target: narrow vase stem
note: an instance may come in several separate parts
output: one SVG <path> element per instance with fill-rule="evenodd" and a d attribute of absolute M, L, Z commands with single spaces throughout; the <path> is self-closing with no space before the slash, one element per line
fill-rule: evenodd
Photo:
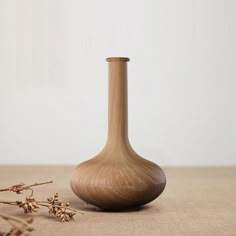
<path fill-rule="evenodd" d="M 128 119 L 127 86 L 127 64 L 128 58 L 108 58 L 108 76 L 109 80 L 108 84 L 109 88 L 108 119 L 108 141 L 110 145 L 112 143 L 118 146 L 128 142 Z"/>

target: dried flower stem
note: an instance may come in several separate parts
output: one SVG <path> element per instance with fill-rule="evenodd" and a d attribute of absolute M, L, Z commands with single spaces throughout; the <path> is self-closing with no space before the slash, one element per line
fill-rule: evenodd
<path fill-rule="evenodd" d="M 78 211 L 81 215 L 85 213 L 80 212 L 73 208 L 69 207 L 69 202 L 65 203 L 61 202 L 58 197 L 58 193 L 55 193 L 53 197 L 49 197 L 46 201 L 37 201 L 33 196 L 25 197 L 27 198 L 23 201 L 0 201 L 0 204 L 4 204 L 16 206 L 23 209 L 25 214 L 37 212 L 37 211 L 40 207 L 44 207 L 48 208 L 49 212 L 49 214 L 52 214 L 58 218 L 59 218 L 59 220 L 63 222 L 72 220 L 74 216 Z"/>
<path fill-rule="evenodd" d="M 14 192 L 18 194 L 20 194 L 23 192 L 21 191 L 27 190 L 31 190 L 31 196 L 33 196 L 33 191 L 35 191 L 31 188 L 34 187 L 47 184 L 53 183 L 53 181 L 47 181 L 49 182 L 36 183 L 26 186 L 26 184 L 22 183 L 14 185 L 10 187 L 4 189 L 0 189 L 0 192 L 9 191 Z"/>
<path fill-rule="evenodd" d="M 0 232 L 0 236 L 15 235 L 29 235 L 29 232 L 33 231 L 35 229 L 30 226 L 30 225 L 33 221 L 33 218 L 31 218 L 24 220 L 16 217 L 10 216 L 4 214 L 0 214 L 0 218 L 1 218 L 6 221 L 11 225 L 11 227 L 10 231 L 5 233 L 6 232 Z"/>
<path fill-rule="evenodd" d="M 63 205 L 63 207 L 58 204 L 53 204 L 53 206 L 60 208 L 64 208 L 70 210 L 74 212 L 79 212 L 75 209 L 70 207 L 64 207 Z M 45 201 L 37 201 L 38 205 L 47 207 L 52 204 L 48 203 L 50 202 Z M 85 214 L 81 212 L 80 212 L 78 213 Z"/>
<path fill-rule="evenodd" d="M 5 220 L 8 221 L 13 221 L 26 226 L 30 224 L 28 223 L 24 220 L 23 219 L 12 216 L 7 215 L 3 214 L 0 214 L 0 217 Z"/>
<path fill-rule="evenodd" d="M 7 191 L 16 192 L 14 193 L 20 194 L 25 190 L 31 190 L 31 192 L 30 196 L 26 197 L 24 201 L 0 201 L 0 204 L 5 204 L 10 205 L 17 206 L 23 210 L 25 214 L 37 212 L 37 211 L 40 207 L 44 207 L 48 208 L 49 212 L 49 214 L 56 216 L 59 220 L 63 222 L 72 220 L 74 216 L 77 212 L 81 214 L 85 214 L 84 213 L 70 207 L 69 206 L 69 202 L 65 203 L 64 203 L 59 200 L 59 196 L 56 192 L 53 197 L 51 197 L 47 198 L 47 201 L 39 201 L 34 198 L 33 194 L 34 192 L 32 188 L 36 186 L 52 183 L 54 181 L 47 181 L 49 182 L 37 183 L 29 185 L 25 185 L 24 183 L 17 184 L 5 189 L 0 189 L 0 192 Z M 16 226 L 12 225 L 14 229 L 14 227 Z"/>
<path fill-rule="evenodd" d="M 60 209 L 62 208 L 75 212 L 79 212 L 81 214 L 85 214 L 82 212 L 80 212 L 73 208 L 69 207 L 62 206 L 58 204 L 53 204 L 53 205 L 46 201 L 36 201 L 37 205 L 40 206 L 46 207 L 48 208 L 50 206 L 56 207 Z M 17 206 L 19 205 L 17 201 L 0 201 L 0 204 L 12 205 Z M 1 213 L 0 215 L 1 217 Z"/>
<path fill-rule="evenodd" d="M 12 202 L 4 201 L 0 201 L 0 204 L 15 205 L 17 205 L 17 202 Z"/>

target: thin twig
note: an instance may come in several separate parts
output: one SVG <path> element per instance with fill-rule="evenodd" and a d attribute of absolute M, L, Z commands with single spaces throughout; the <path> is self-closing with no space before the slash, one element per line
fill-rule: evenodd
<path fill-rule="evenodd" d="M 27 186 L 26 187 L 24 183 L 22 183 L 15 185 L 12 186 L 4 189 L 0 189 L 0 192 L 7 191 L 12 191 L 18 193 L 22 193 L 20 192 L 26 190 L 30 190 L 32 191 L 31 195 L 32 197 L 33 193 L 32 187 L 34 187 L 47 184 L 53 183 L 53 181 L 47 181 L 49 182 L 35 183 Z"/>
<path fill-rule="evenodd" d="M 33 221 L 33 218 L 29 218 L 25 220 L 13 216 L 9 216 L 4 214 L 0 214 L 0 218 L 1 218 L 7 222 L 11 227 L 9 231 L 7 232 L 0 232 L 0 235 L 5 236 L 10 235 L 8 236 L 13 235 L 17 236 L 24 235 L 31 235 L 28 233 L 34 230 L 30 225 Z"/>
<path fill-rule="evenodd" d="M 13 221 L 23 225 L 27 226 L 30 224 L 28 223 L 24 220 L 13 216 L 9 216 L 4 214 L 0 214 L 0 217 L 5 220 L 9 221 Z"/>
<path fill-rule="evenodd" d="M 50 205 L 54 207 L 63 208 L 69 210 L 70 210 L 77 213 L 77 212 L 81 214 L 85 214 L 84 213 L 73 208 L 65 206 L 61 206 L 58 204 L 53 204 L 53 205 L 46 201 L 37 201 L 37 203 L 39 206 L 43 206 L 46 207 L 50 206 Z"/>
<path fill-rule="evenodd" d="M 13 202 L 12 200 L 12 202 L 4 201 L 0 201 L 0 204 L 15 205 L 18 205 L 17 202 Z"/>
<path fill-rule="evenodd" d="M 53 183 L 53 181 L 47 181 L 49 182 L 35 183 L 26 187 L 26 189 L 28 189 L 32 187 L 43 185 Z"/>
<path fill-rule="evenodd" d="M 70 210 L 77 213 L 77 212 L 81 214 L 85 214 L 84 213 L 73 208 L 65 206 L 61 206 L 58 204 L 54 204 L 51 206 L 56 207 L 57 207 L 61 209 L 62 208 L 69 210 Z M 46 207 L 48 208 L 51 204 L 49 202 L 45 201 L 36 201 L 37 205 L 41 206 Z M 0 201 L 0 204 L 12 205 L 17 206 L 18 204 L 17 202 L 11 201 L 13 202 L 4 201 Z"/>

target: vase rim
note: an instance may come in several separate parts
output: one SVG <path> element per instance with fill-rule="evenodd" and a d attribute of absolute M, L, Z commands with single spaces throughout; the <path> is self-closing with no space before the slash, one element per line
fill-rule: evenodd
<path fill-rule="evenodd" d="M 106 61 L 109 62 L 126 62 L 130 61 L 130 59 L 126 57 L 110 57 L 106 58 Z"/>

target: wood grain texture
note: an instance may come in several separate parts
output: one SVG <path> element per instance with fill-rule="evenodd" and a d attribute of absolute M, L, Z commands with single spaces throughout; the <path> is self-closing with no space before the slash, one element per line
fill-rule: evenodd
<path fill-rule="evenodd" d="M 59 192 L 60 198 L 64 201 L 70 201 L 72 207 L 83 210 L 86 214 L 76 216 L 75 221 L 68 223 L 61 223 L 55 220 L 54 216 L 47 216 L 47 210 L 41 208 L 40 212 L 35 214 L 34 222 L 35 232 L 31 235 L 36 236 L 49 236 L 54 235 L 61 236 L 68 235 L 91 236 L 128 236 L 132 235 L 139 236 L 191 236 L 232 236 L 236 235 L 236 225 L 235 221 L 236 217 L 236 168 L 229 168 L 179 167 L 177 168 L 165 167 L 164 170 L 168 178 L 168 183 L 165 190 L 161 196 L 149 204 L 136 211 L 122 212 L 105 212 L 97 210 L 92 206 L 78 200 L 71 190 L 69 180 L 73 167 L 69 166 L 0 166 L 0 188 L 4 188 L 19 182 L 32 183 L 54 180 L 53 184 L 35 188 L 35 195 L 39 199 L 45 199 L 50 196 L 55 192 Z M 11 214 L 14 216 L 27 217 L 22 210 L 12 206 L 0 205 L 0 213 Z M 9 200 L 24 199 L 24 196 L 6 192 L 0 194 L 0 200 Z M 4 230 L 7 226 L 4 222 L 0 220 L 0 230 Z"/>
<path fill-rule="evenodd" d="M 108 58 L 109 95 L 108 116 L 108 137 L 107 142 L 103 150 L 94 158 L 79 165 L 75 170 L 71 179 L 71 187 L 77 196 L 88 203 L 92 204 L 106 210 L 122 210 L 146 204 L 158 197 L 164 190 L 166 183 L 166 178 L 164 173 L 159 166 L 139 156 L 132 148 L 129 142 L 128 135 L 128 114 L 127 91 L 127 64 L 128 58 Z"/>

